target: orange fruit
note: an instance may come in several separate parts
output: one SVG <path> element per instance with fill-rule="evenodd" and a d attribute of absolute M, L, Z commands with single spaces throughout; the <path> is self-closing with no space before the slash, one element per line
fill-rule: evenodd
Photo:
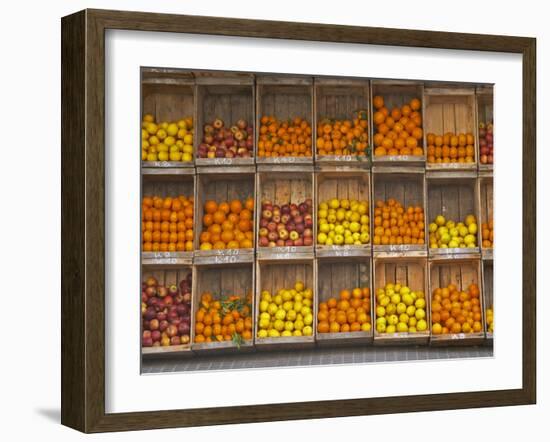
<path fill-rule="evenodd" d="M 217 210 L 218 206 L 216 202 L 211 200 L 207 200 L 209 201 L 206 201 L 204 207 L 204 211 L 209 214 L 213 214 Z"/>

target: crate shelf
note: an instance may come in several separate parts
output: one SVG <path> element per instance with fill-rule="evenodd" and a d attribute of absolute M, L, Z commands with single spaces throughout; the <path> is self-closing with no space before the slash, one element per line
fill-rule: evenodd
<path fill-rule="evenodd" d="M 483 292 L 483 300 L 484 308 L 483 313 L 486 335 L 489 344 L 492 344 L 494 337 L 494 332 L 490 332 L 488 329 L 489 325 L 487 321 L 487 309 L 493 309 L 493 315 L 494 313 L 494 293 L 493 289 L 494 285 L 494 268 L 493 261 L 483 261 L 482 266 Z"/>
<path fill-rule="evenodd" d="M 372 343 L 373 337 L 373 302 L 371 278 L 371 258 L 356 257 L 336 258 L 320 258 L 316 260 L 317 270 L 317 305 L 328 300 L 332 297 L 337 299 L 341 290 L 349 290 L 350 292 L 355 288 L 368 288 L 370 293 L 369 311 L 364 312 L 371 317 L 369 322 L 371 327 L 370 331 L 338 332 L 321 333 L 317 329 L 316 334 L 317 344 L 322 346 L 343 345 L 359 345 Z"/>
<path fill-rule="evenodd" d="M 493 87 L 476 87 L 476 109 L 477 113 L 476 136 L 480 123 L 484 123 L 493 122 Z M 493 164 L 485 164 L 481 163 L 481 145 L 478 152 L 479 171 L 493 171 Z"/>
<path fill-rule="evenodd" d="M 493 250 L 494 244 L 490 247 L 483 247 L 483 224 L 487 224 L 491 221 L 493 221 L 493 204 L 494 200 L 493 195 L 493 179 L 491 175 L 490 177 L 481 177 L 478 179 L 479 193 L 479 208 L 480 220 L 479 224 L 481 243 L 481 250 L 483 259 L 493 259 Z"/>
<path fill-rule="evenodd" d="M 476 284 L 480 291 L 480 295 L 481 323 L 482 327 L 480 332 L 465 333 L 431 334 L 431 343 L 434 345 L 473 345 L 482 343 L 485 338 L 485 323 L 483 318 L 484 314 L 483 288 L 481 274 L 480 259 L 468 259 L 445 261 L 429 262 L 429 285 L 430 289 L 429 294 L 430 300 L 432 300 L 433 292 L 436 288 L 442 288 L 447 287 L 450 283 L 456 285 L 458 291 L 467 291 L 470 284 Z"/>

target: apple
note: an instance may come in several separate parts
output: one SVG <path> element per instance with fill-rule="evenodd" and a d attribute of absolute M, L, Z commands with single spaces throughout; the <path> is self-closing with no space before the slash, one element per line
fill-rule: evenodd
<path fill-rule="evenodd" d="M 299 234 L 296 230 L 292 230 L 289 235 L 289 238 L 294 241 L 295 241 L 299 238 Z"/>
<path fill-rule="evenodd" d="M 262 247 L 267 247 L 269 244 L 269 240 L 267 236 L 261 236 L 259 239 L 259 246 Z"/>
<path fill-rule="evenodd" d="M 169 322 L 167 320 L 163 320 L 159 322 L 159 330 L 162 332 L 164 332 L 167 328 L 169 326 Z"/>
<path fill-rule="evenodd" d="M 145 282 L 147 286 L 153 287 L 158 285 L 156 278 L 152 277 L 148 277 L 150 278 L 147 278 L 146 282 Z"/>
<path fill-rule="evenodd" d="M 183 295 L 183 302 L 188 303 L 192 302 L 191 301 L 191 294 L 192 293 L 188 292 Z"/>
<path fill-rule="evenodd" d="M 152 334 L 153 333 L 149 330 L 143 330 L 142 335 L 143 338 L 150 338 Z"/>
<path fill-rule="evenodd" d="M 239 129 L 243 130 L 247 128 L 247 122 L 243 119 L 239 119 L 236 124 Z"/>
<path fill-rule="evenodd" d="M 149 320 L 149 321 L 155 318 L 156 318 L 157 313 L 155 308 L 150 306 L 151 307 L 148 307 L 144 315 L 145 319 Z"/>
<path fill-rule="evenodd" d="M 180 340 L 182 345 L 186 345 L 189 344 L 190 340 L 190 336 L 188 335 L 184 335 L 180 337 Z"/>
<path fill-rule="evenodd" d="M 273 214 L 271 210 L 270 210 L 267 209 L 262 211 L 262 217 L 265 219 L 270 220 L 272 218 Z"/>
<path fill-rule="evenodd" d="M 224 122 L 220 118 L 216 118 L 213 123 L 213 127 L 216 129 L 220 129 L 224 126 Z"/>
<path fill-rule="evenodd" d="M 289 238 L 289 233 L 283 226 L 283 228 L 279 230 L 279 238 L 285 240 Z"/>
<path fill-rule="evenodd" d="M 279 215 L 273 214 L 272 218 L 271 218 L 273 222 L 278 223 L 282 222 L 281 221 L 281 216 Z"/>
<path fill-rule="evenodd" d="M 267 237 L 269 230 L 265 227 L 261 227 L 258 232 L 260 238 L 263 237 Z"/>
<path fill-rule="evenodd" d="M 165 305 L 168 306 L 170 306 L 174 304 L 173 297 L 170 295 L 166 295 L 163 300 Z"/>
<path fill-rule="evenodd" d="M 167 326 L 166 333 L 169 338 L 170 337 L 177 335 L 178 331 L 177 325 L 171 324 Z"/>
<path fill-rule="evenodd" d="M 297 238 L 299 239 L 294 240 L 294 246 L 298 246 L 300 247 L 304 245 L 303 239 L 301 238 Z"/>
<path fill-rule="evenodd" d="M 168 287 L 168 294 L 172 296 L 173 297 L 178 294 L 178 289 L 177 285 L 173 284 Z"/>
<path fill-rule="evenodd" d="M 153 342 L 151 337 L 147 337 L 149 338 L 142 338 L 142 347 L 149 347 L 153 346 Z"/>
<path fill-rule="evenodd" d="M 162 298 L 168 295 L 168 291 L 166 287 L 162 286 L 159 286 L 157 289 L 157 295 Z"/>
<path fill-rule="evenodd" d="M 269 241 L 275 241 L 277 240 L 279 236 L 277 232 L 275 231 L 270 231 L 267 237 Z"/>
<path fill-rule="evenodd" d="M 149 329 L 152 330 L 158 330 L 159 328 L 160 323 L 159 323 L 158 319 L 154 318 L 149 321 Z"/>
<path fill-rule="evenodd" d="M 267 229 L 271 232 L 276 231 L 277 227 L 277 223 L 276 223 L 272 221 L 268 223 Z"/>
<path fill-rule="evenodd" d="M 156 313 L 156 319 L 158 319 L 160 321 L 166 320 L 167 318 L 167 313 L 163 311 L 160 311 Z"/>
<path fill-rule="evenodd" d="M 281 216 L 281 222 L 286 225 L 287 223 L 290 219 L 290 215 L 287 213 L 283 213 L 282 211 L 283 214 Z"/>
<path fill-rule="evenodd" d="M 300 222 L 301 223 L 296 223 L 295 230 L 299 233 L 297 234 L 302 234 L 304 232 L 305 228 L 304 224 Z"/>
<path fill-rule="evenodd" d="M 311 238 L 313 237 L 313 233 L 312 229 L 308 228 L 306 228 L 303 232 L 304 239 L 305 238 Z"/>
<path fill-rule="evenodd" d="M 159 330 L 155 330 L 151 332 L 151 338 L 153 341 L 154 342 L 160 341 L 161 337 L 161 332 Z"/>
<path fill-rule="evenodd" d="M 276 246 L 281 247 L 285 246 L 285 241 L 281 239 L 277 239 L 276 242 Z"/>
<path fill-rule="evenodd" d="M 178 327 L 178 332 L 180 335 L 184 335 L 189 334 L 190 330 L 190 326 L 189 323 L 183 322 L 181 322 Z"/>
<path fill-rule="evenodd" d="M 157 292 L 157 288 L 153 286 L 150 286 L 146 288 L 145 292 L 148 297 L 151 297 L 156 296 Z"/>
<path fill-rule="evenodd" d="M 290 246 L 288 247 L 294 246 L 294 241 L 290 239 L 286 239 L 288 240 L 285 240 L 285 246 Z"/>
<path fill-rule="evenodd" d="M 308 237 L 304 236 L 303 241 L 303 245 L 305 246 L 309 246 L 313 245 L 313 237 Z"/>

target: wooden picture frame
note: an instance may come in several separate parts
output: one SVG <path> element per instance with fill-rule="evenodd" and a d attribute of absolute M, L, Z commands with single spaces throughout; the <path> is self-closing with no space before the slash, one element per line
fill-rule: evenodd
<path fill-rule="evenodd" d="M 534 38 L 300 23 L 99 10 L 84 10 L 62 19 L 62 312 L 62 424 L 87 433 L 113 431 L 317 418 L 529 404 L 536 402 L 536 42 Z M 523 282 L 522 354 L 523 380 L 522 387 L 514 390 L 483 391 L 263 405 L 110 414 L 105 411 L 105 158 L 105 32 L 109 29 L 183 33 L 396 46 L 514 53 L 522 55 L 523 73 Z M 492 268 L 478 270 L 480 280 L 483 272 L 492 272 Z"/>

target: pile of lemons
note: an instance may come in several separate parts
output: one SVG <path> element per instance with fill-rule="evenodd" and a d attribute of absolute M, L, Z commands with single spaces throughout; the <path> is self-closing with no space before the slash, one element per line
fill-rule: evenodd
<path fill-rule="evenodd" d="M 475 215 L 466 215 L 464 222 L 460 222 L 456 223 L 451 220 L 446 220 L 443 215 L 438 215 L 429 226 L 429 234 L 430 248 L 472 248 L 477 247 L 477 234 L 478 228 Z"/>
<path fill-rule="evenodd" d="M 426 302 L 424 293 L 421 291 L 413 291 L 407 286 L 396 283 L 387 283 L 384 288 L 378 289 L 376 295 L 376 329 L 378 333 L 409 333 L 422 332 L 428 330 L 428 324 L 426 314 Z"/>
<path fill-rule="evenodd" d="M 313 336 L 313 313 L 312 309 L 313 301 L 313 292 L 310 288 L 306 288 L 303 282 L 297 281 L 293 288 L 285 288 L 278 290 L 275 295 L 266 290 L 262 291 L 259 305 L 258 330 L 258 337 L 263 338 L 272 337 Z"/>
<path fill-rule="evenodd" d="M 319 204 L 318 213 L 318 221 L 317 244 L 324 245 L 330 246 L 335 245 L 361 245 L 370 243 L 370 233 L 369 204 L 367 200 L 353 200 L 333 198 Z"/>
<path fill-rule="evenodd" d="M 193 161 L 193 120 L 191 117 L 183 118 L 175 122 L 155 122 L 154 115 L 147 114 L 143 117 L 141 133 L 142 161 L 158 161 L 189 162 Z"/>

